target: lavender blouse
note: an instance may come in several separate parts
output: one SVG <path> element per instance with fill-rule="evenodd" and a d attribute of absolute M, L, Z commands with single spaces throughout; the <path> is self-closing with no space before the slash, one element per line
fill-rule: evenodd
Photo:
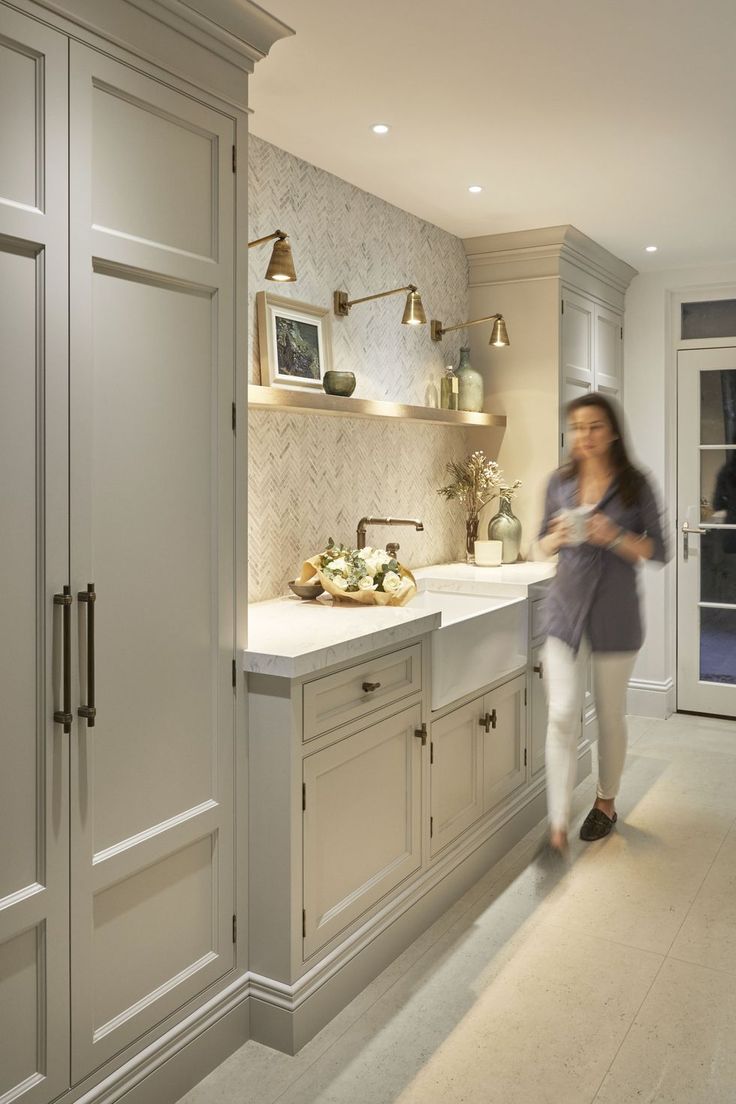
<path fill-rule="evenodd" d="M 637 583 L 637 566 L 625 560 L 616 553 L 588 543 L 560 548 L 557 573 L 552 581 L 545 604 L 547 634 L 566 642 L 577 654 L 583 635 L 587 635 L 593 652 L 636 652 L 643 643 L 643 631 Z M 669 557 L 662 529 L 660 511 L 650 484 L 645 479 L 637 505 L 624 505 L 615 480 L 598 504 L 597 509 L 626 531 L 647 536 L 654 542 L 653 560 L 664 564 Z M 576 507 L 578 484 L 576 477 L 565 478 L 561 470 L 550 476 L 546 493 L 544 517 L 539 532 L 540 539 L 545 535 L 553 518 L 563 509 Z"/>

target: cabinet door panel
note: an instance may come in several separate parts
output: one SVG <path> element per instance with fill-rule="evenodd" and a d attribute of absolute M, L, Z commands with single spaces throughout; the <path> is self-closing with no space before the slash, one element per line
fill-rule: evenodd
<path fill-rule="evenodd" d="M 545 750 L 548 713 L 544 680 L 544 648 L 541 644 L 532 651 L 532 666 L 529 702 L 531 713 L 530 736 L 530 760 L 531 776 L 535 777 L 545 766 Z"/>
<path fill-rule="evenodd" d="M 304 759 L 306 805 L 303 822 L 305 936 L 304 941 L 305 959 L 336 935 L 421 865 L 421 743 L 414 734 L 421 724 L 421 709 L 419 704 Z"/>
<path fill-rule="evenodd" d="M 526 745 L 526 713 L 524 701 L 525 674 L 510 681 L 488 694 L 484 700 L 484 711 L 495 717 L 495 726 L 483 734 L 484 788 L 484 811 L 491 811 L 504 799 L 524 784 L 526 772 L 524 753 Z"/>
<path fill-rule="evenodd" d="M 619 314 L 597 305 L 595 306 L 594 379 L 595 389 L 614 399 L 621 399 L 623 359 L 622 318 Z"/>
<path fill-rule="evenodd" d="M 560 391 L 561 403 L 560 422 L 563 439 L 562 453 L 566 455 L 567 430 L 565 416 L 565 410 L 568 403 L 593 389 L 594 337 L 594 307 L 591 302 L 569 290 L 563 289 L 562 297 L 563 311 L 561 319 L 561 384 Z"/>
<path fill-rule="evenodd" d="M 54 607 L 52 596 L 68 583 L 67 134 L 67 42 L 64 36 L 4 6 L 0 7 L 0 369 L 0 511 L 2 522 L 2 571 L 0 575 L 0 872 L 0 1098 L 43 1104 L 69 1086 L 68 1027 L 68 772 L 69 738 L 52 717 L 63 706 L 59 695 L 61 607 Z"/>
<path fill-rule="evenodd" d="M 232 285 L 234 180 L 229 160 L 234 126 L 228 118 L 75 42 L 71 47 L 72 242 L 71 389 L 72 580 L 75 593 L 95 583 L 95 725 L 83 723 L 72 745 L 72 1076 L 76 1082 L 232 967 L 234 698 L 230 671 L 234 653 L 233 444 L 231 413 L 234 385 Z M 208 167 L 206 187 L 199 171 L 174 194 L 190 136 Z M 78 623 L 80 659 L 75 681 L 80 701 L 86 701 L 86 617 L 80 603 Z M 155 131 L 159 141 L 146 166 L 140 153 Z"/>
<path fill-rule="evenodd" d="M 459 835 L 483 814 L 482 731 L 480 720 L 483 713 L 483 698 L 454 711 L 432 724 L 431 806 L 432 828 L 430 854 L 434 855 Z"/>

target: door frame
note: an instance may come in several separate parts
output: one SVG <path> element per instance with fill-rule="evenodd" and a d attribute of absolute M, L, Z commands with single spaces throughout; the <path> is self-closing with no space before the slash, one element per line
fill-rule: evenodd
<path fill-rule="evenodd" d="M 674 543 L 679 539 L 677 470 L 678 466 L 678 356 L 681 351 L 736 346 L 736 337 L 731 343 L 725 338 L 684 340 L 680 337 L 682 303 L 720 299 L 736 299 L 736 283 L 728 282 L 679 287 L 666 292 L 665 315 L 666 332 L 670 335 L 665 348 L 665 465 L 663 492 L 666 518 L 670 528 L 670 536 Z M 677 711 L 677 632 L 678 610 L 677 606 L 678 580 L 676 556 L 672 556 L 672 564 L 667 566 L 665 581 L 665 625 L 667 701 L 665 716 Z"/>

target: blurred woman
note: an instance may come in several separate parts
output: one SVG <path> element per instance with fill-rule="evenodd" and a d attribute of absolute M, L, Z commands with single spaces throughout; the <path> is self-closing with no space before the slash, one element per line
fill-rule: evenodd
<path fill-rule="evenodd" d="M 629 458 L 618 413 L 609 399 L 595 391 L 572 401 L 567 409 L 572 459 L 549 478 L 539 542 L 545 557 L 559 553 L 559 564 L 546 601 L 547 627 L 544 661 L 549 710 L 546 749 L 547 790 L 550 844 L 558 852 L 566 851 L 587 660 L 591 653 L 598 727 L 599 774 L 596 799 L 580 830 L 582 840 L 597 840 L 608 834 L 617 820 L 615 806 L 626 754 L 626 690 L 643 636 L 636 567 L 643 560 L 665 561 L 667 557 L 658 507 L 650 482 Z"/>

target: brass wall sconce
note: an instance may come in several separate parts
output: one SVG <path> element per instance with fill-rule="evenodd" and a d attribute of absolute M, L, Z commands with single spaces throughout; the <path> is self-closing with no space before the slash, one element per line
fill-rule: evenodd
<path fill-rule="evenodd" d="M 497 314 L 451 326 L 444 327 L 440 321 L 433 319 L 431 323 L 431 335 L 432 341 L 439 342 L 445 333 L 461 329 L 493 320 L 493 324 L 489 344 L 498 347 L 509 346 L 510 342 L 505 322 L 502 315 Z"/>
<path fill-rule="evenodd" d="M 278 282 L 293 282 L 297 279 L 290 245 L 287 234 L 278 230 L 271 234 L 248 242 L 249 249 L 264 243 L 275 240 L 269 264 L 265 275 L 265 279 Z"/>
<path fill-rule="evenodd" d="M 348 293 L 341 291 L 335 291 L 333 296 L 334 312 L 338 317 L 347 317 L 352 307 L 356 304 L 404 292 L 408 293 L 405 307 L 401 323 L 405 325 L 415 325 L 426 324 L 427 320 L 420 295 L 415 285 L 409 285 L 388 291 L 348 301 Z"/>

